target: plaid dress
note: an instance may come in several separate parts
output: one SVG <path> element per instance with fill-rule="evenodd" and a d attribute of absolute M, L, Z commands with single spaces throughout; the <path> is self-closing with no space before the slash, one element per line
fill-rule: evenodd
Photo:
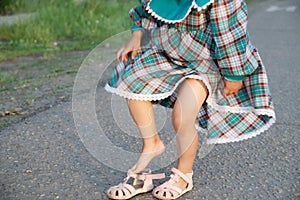
<path fill-rule="evenodd" d="M 204 10 L 193 8 L 184 19 L 179 22 L 174 22 L 161 19 L 147 11 L 147 4 L 150 2 L 146 0 L 130 11 L 130 16 L 134 22 L 133 29 L 143 29 L 143 45 L 135 59 L 127 62 L 120 62 L 114 69 L 105 87 L 107 91 L 117 94 L 129 99 L 133 99 L 150 101 L 172 109 L 177 97 L 179 84 L 187 78 L 192 78 L 200 80 L 206 85 L 209 95 L 199 112 L 195 123 L 199 132 L 207 134 L 207 143 L 224 143 L 244 140 L 255 136 L 268 129 L 275 121 L 275 114 L 265 69 L 257 50 L 250 42 L 247 27 L 247 6 L 243 0 L 215 0 Z M 223 95 L 224 85 L 223 78 L 234 81 L 243 80 L 243 88 L 235 95 L 231 95 L 227 97 Z"/>

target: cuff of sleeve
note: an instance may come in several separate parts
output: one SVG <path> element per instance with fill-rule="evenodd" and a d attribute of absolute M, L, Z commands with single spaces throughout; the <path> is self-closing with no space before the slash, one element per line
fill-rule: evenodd
<path fill-rule="evenodd" d="M 143 30 L 143 27 L 136 25 L 136 23 L 133 23 L 133 24 L 131 28 L 131 32 L 138 30 Z"/>
<path fill-rule="evenodd" d="M 238 76 L 233 76 L 228 75 L 224 76 L 225 79 L 229 81 L 236 82 L 242 81 L 245 77 L 244 75 Z"/>

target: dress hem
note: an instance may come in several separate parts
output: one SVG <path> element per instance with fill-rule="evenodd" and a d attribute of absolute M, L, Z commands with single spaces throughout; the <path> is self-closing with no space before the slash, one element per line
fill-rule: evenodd
<path fill-rule="evenodd" d="M 143 94 L 137 94 L 124 91 L 117 88 L 115 88 L 111 87 L 107 82 L 104 89 L 110 93 L 114 93 L 128 99 L 138 100 L 149 101 L 155 101 L 164 99 L 172 95 L 181 82 L 188 78 L 191 78 L 199 80 L 203 82 L 208 90 L 207 104 L 220 111 L 225 112 L 239 113 L 252 112 L 258 115 L 267 115 L 274 118 L 276 117 L 275 114 L 274 110 L 270 109 L 254 109 L 253 107 L 225 106 L 218 105 L 213 99 L 211 96 L 212 92 L 211 88 L 209 86 L 208 81 L 204 78 L 200 76 L 196 75 L 189 75 L 180 79 L 176 84 L 173 89 L 167 92 L 160 94 L 151 94 L 147 95 Z"/>
<path fill-rule="evenodd" d="M 249 139 L 255 137 L 259 135 L 270 128 L 275 122 L 276 120 L 275 113 L 273 110 L 263 109 L 257 109 L 256 110 L 256 114 L 263 115 L 267 115 L 271 117 L 270 121 L 261 128 L 258 130 L 251 133 L 240 136 L 238 136 L 235 138 L 208 138 L 206 143 L 209 144 L 222 144 L 234 142 L 238 142 Z M 110 86 L 107 83 L 105 86 L 105 90 L 111 93 L 113 93 L 121 96 L 125 98 L 137 100 L 150 101 L 160 100 L 169 97 L 175 90 L 180 82 L 187 78 L 191 78 L 191 76 L 189 76 L 178 82 L 172 91 L 161 94 L 144 95 L 142 94 L 134 94 L 127 92 L 122 91 L 124 90 L 119 90 Z M 207 102 L 207 104 L 221 111 L 236 113 L 239 113 L 250 112 L 255 109 L 251 107 L 247 108 L 237 108 L 226 106 L 222 106 L 215 104 L 217 103 L 212 103 L 212 101 Z M 195 124 L 196 128 L 198 131 L 207 135 L 207 130 L 200 127 L 199 125 Z M 205 80 L 198 77 L 196 79 L 201 80 L 203 81 L 206 86 L 208 86 L 207 85 Z M 150 99 L 149 95 L 153 98 Z M 154 99 L 153 97 L 154 95 L 155 97 Z M 210 88 L 207 89 L 210 90 Z"/>
<path fill-rule="evenodd" d="M 113 93 L 115 93 L 123 97 L 130 99 L 138 100 L 151 101 L 155 101 L 164 99 L 172 95 L 176 89 L 180 84 L 182 82 L 187 78 L 192 78 L 197 79 L 203 81 L 207 88 L 209 92 L 210 95 L 211 93 L 211 88 L 207 86 L 209 85 L 207 80 L 201 77 L 194 75 L 190 75 L 182 78 L 176 83 L 173 89 L 167 92 L 159 94 L 151 94 L 147 95 L 143 94 L 137 94 L 124 91 L 117 88 L 114 88 L 110 86 L 107 84 L 105 86 L 106 91 Z"/>
<path fill-rule="evenodd" d="M 276 120 L 275 118 L 271 118 L 268 123 L 263 126 L 263 127 L 258 130 L 247 134 L 243 134 L 242 136 L 238 136 L 235 138 L 208 138 L 207 140 L 207 144 L 222 144 L 227 143 L 238 142 L 246 140 L 257 136 L 269 129 L 275 122 Z M 203 132 L 203 131 L 204 130 L 200 131 Z M 198 130 L 199 132 L 199 129 Z M 207 134 L 207 131 L 206 132 Z"/>
<path fill-rule="evenodd" d="M 211 96 L 211 89 L 209 86 L 208 82 L 205 78 L 195 75 L 189 75 L 179 80 L 171 91 L 160 94 L 150 94 L 150 95 L 130 93 L 131 92 L 126 92 L 117 88 L 112 88 L 107 82 L 104 89 L 107 91 L 119 95 L 125 98 L 130 99 L 148 101 L 154 101 L 164 99 L 172 95 L 181 82 L 188 78 L 191 78 L 203 81 L 209 92 L 208 96 L 206 101 L 208 105 L 217 110 L 224 112 L 239 113 L 252 112 L 258 115 L 266 115 L 272 117 L 267 124 L 258 130 L 251 133 L 242 135 L 235 138 L 207 138 L 207 144 L 220 144 L 233 142 L 237 142 L 249 139 L 258 135 L 270 128 L 272 124 L 274 124 L 276 120 L 275 112 L 271 109 L 255 109 L 252 107 L 237 107 L 223 106 L 219 105 L 215 102 L 213 100 Z M 207 134 L 207 130 L 200 127 L 196 126 L 197 130 L 203 133 Z"/>

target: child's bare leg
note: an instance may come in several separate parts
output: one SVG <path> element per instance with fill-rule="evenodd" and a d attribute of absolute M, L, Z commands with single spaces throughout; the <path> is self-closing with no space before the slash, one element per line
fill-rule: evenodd
<path fill-rule="evenodd" d="M 177 168 L 184 173 L 188 173 L 192 171 L 192 168 L 196 154 L 198 145 L 198 136 L 197 131 L 195 127 L 195 121 L 198 113 L 208 94 L 207 89 L 203 82 L 198 80 L 192 79 L 186 79 L 181 86 L 179 92 L 178 97 L 175 103 L 173 111 L 173 125 L 175 130 L 177 134 L 177 150 L 179 158 L 178 161 Z M 182 187 L 186 187 L 186 182 L 180 180 L 178 184 Z"/>
<path fill-rule="evenodd" d="M 160 139 L 157 133 L 152 104 L 150 101 L 128 100 L 128 106 L 131 114 L 134 120 L 138 127 L 143 139 L 143 146 L 142 151 L 140 157 L 135 165 L 132 170 L 137 173 L 141 171 L 146 168 L 149 163 L 152 159 L 160 154 L 164 151 L 164 145 Z"/>

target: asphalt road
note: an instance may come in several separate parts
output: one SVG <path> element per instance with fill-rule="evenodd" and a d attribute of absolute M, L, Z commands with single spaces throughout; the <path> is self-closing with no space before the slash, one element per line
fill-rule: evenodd
<path fill-rule="evenodd" d="M 300 49 L 300 0 L 271 0 L 251 5 L 249 9 L 249 26 L 252 43 L 258 48 L 268 72 L 271 89 L 274 99 L 277 117 L 277 122 L 267 131 L 261 135 L 246 141 L 224 145 L 215 145 L 212 151 L 202 159 L 197 159 L 194 166 L 194 189 L 180 199 L 236 199 L 243 200 L 262 199 L 266 200 L 277 199 L 300 199 L 299 182 L 299 157 L 300 111 L 299 107 L 300 97 L 300 65 L 299 61 Z M 117 162 L 112 155 L 106 156 L 108 160 L 102 160 L 93 154 L 93 148 L 84 145 L 76 130 L 73 117 L 72 102 L 64 102 L 47 110 L 30 117 L 19 123 L 10 126 L 0 132 L 0 199 L 106 199 L 105 192 L 110 185 L 117 184 L 125 175 L 124 171 L 118 170 L 118 166 L 110 166 Z M 115 121 L 118 110 L 113 112 L 109 104 L 116 99 L 104 92 L 99 86 L 97 96 L 96 111 L 99 122 L 107 137 L 113 141 L 114 145 L 128 151 L 138 151 L 141 145 L 140 140 L 122 135 L 119 124 Z M 150 193 L 137 196 L 133 199 L 153 199 Z M 160 171 L 170 170 L 174 163 L 163 167 Z M 157 110 L 167 117 L 167 112 Z M 171 127 L 166 127 L 162 132 L 167 132 Z M 89 127 L 88 123 L 86 129 L 88 135 Z M 93 144 L 93 141 L 85 144 Z M 169 126 L 166 121 L 165 126 Z"/>

